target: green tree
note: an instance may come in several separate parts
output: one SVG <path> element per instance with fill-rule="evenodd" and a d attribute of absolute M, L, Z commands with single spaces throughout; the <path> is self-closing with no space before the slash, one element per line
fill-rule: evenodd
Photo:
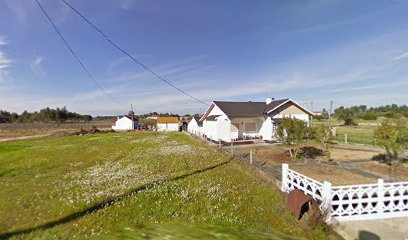
<path fill-rule="evenodd" d="M 326 150 L 328 149 L 328 145 L 327 145 L 330 139 L 331 134 L 331 130 L 329 126 L 324 124 L 320 124 L 315 127 L 315 138 L 323 144 Z"/>
<path fill-rule="evenodd" d="M 377 141 L 380 146 L 384 147 L 387 156 L 394 162 L 398 162 L 399 153 L 406 149 L 408 146 L 408 124 L 406 120 L 400 119 L 394 120 L 388 120 L 383 122 L 380 127 L 377 128 L 375 132 L 375 137 Z"/>
<path fill-rule="evenodd" d="M 298 146 L 300 143 L 304 141 L 308 132 L 308 128 L 305 122 L 301 120 L 289 118 L 284 118 L 278 125 L 276 132 L 277 138 L 284 143 L 288 145 L 289 149 L 290 156 L 293 157 L 298 157 L 299 155 L 299 148 L 295 147 L 297 148 L 291 149 L 295 146 Z"/>
<path fill-rule="evenodd" d="M 338 109 L 336 109 L 335 113 L 338 119 L 344 121 L 344 125 L 348 126 L 355 125 L 357 124 L 355 122 L 356 112 L 351 109 L 342 107 Z"/>

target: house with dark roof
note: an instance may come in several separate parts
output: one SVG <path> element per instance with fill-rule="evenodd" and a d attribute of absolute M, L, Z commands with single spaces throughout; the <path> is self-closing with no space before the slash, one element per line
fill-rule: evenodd
<path fill-rule="evenodd" d="M 190 121 L 187 126 L 187 131 L 194 134 L 201 136 L 203 135 L 203 122 L 201 121 L 200 120 L 201 117 L 193 117 Z"/>
<path fill-rule="evenodd" d="M 203 123 L 202 132 L 208 138 L 214 141 L 222 141 L 229 142 L 244 139 L 254 139 L 259 138 L 268 141 L 275 141 L 275 130 L 277 125 L 282 118 L 289 117 L 302 120 L 309 124 L 310 118 L 314 114 L 293 100 L 287 99 L 276 100 L 272 98 L 267 98 L 265 102 L 241 102 L 213 101 L 213 102 L 199 121 Z"/>

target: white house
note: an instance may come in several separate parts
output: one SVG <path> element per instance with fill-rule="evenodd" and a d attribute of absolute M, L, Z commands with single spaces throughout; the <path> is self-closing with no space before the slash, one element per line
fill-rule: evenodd
<path fill-rule="evenodd" d="M 157 131 L 178 131 L 179 129 L 179 121 L 177 117 L 158 117 L 157 122 Z"/>
<path fill-rule="evenodd" d="M 275 132 L 276 126 L 282 118 L 289 117 L 302 120 L 309 124 L 309 118 L 314 114 L 293 100 L 289 99 L 276 100 L 272 98 L 267 98 L 265 102 L 236 102 L 214 101 L 205 113 L 200 119 L 203 123 L 203 132 L 206 137 L 214 141 L 221 141 L 229 142 L 248 137 L 256 138 L 258 137 L 267 141 L 271 141 L 275 140 Z"/>
<path fill-rule="evenodd" d="M 203 131 L 203 122 L 200 121 L 200 117 L 193 117 L 188 124 L 187 129 L 188 132 L 198 135 L 200 135 L 200 136 L 204 134 Z"/>
<path fill-rule="evenodd" d="M 120 131 L 133 130 L 134 128 L 134 123 L 129 117 L 125 116 L 121 117 L 118 117 L 115 123 L 112 127 L 112 129 L 116 131 Z"/>

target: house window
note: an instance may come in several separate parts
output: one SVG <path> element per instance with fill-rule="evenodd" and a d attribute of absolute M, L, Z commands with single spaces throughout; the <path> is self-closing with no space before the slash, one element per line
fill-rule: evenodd
<path fill-rule="evenodd" d="M 254 123 L 245 123 L 245 131 L 247 131 L 251 132 L 256 131 L 256 124 Z"/>
<path fill-rule="evenodd" d="M 231 131 L 236 132 L 240 131 L 239 130 L 239 123 L 230 123 L 232 124 L 231 129 Z"/>

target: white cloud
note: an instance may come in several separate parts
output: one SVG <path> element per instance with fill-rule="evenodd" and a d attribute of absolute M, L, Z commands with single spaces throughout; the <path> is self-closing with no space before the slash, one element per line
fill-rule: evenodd
<path fill-rule="evenodd" d="M 40 77 L 44 77 L 46 74 L 46 73 L 45 69 L 43 65 L 44 57 L 40 56 L 38 56 L 30 63 L 30 67 L 34 74 Z"/>
<path fill-rule="evenodd" d="M 7 37 L 5 36 L 0 36 L 0 45 L 7 45 L 8 44 Z"/>
<path fill-rule="evenodd" d="M 4 52 L 0 51 L 0 83 L 2 83 L 10 78 L 9 76 L 8 67 L 10 66 L 11 60 Z M 6 37 L 4 36 L 0 36 L 0 45 L 6 45 L 7 43 Z M 2 89 L 0 89 L 0 90 L 4 90 Z"/>

